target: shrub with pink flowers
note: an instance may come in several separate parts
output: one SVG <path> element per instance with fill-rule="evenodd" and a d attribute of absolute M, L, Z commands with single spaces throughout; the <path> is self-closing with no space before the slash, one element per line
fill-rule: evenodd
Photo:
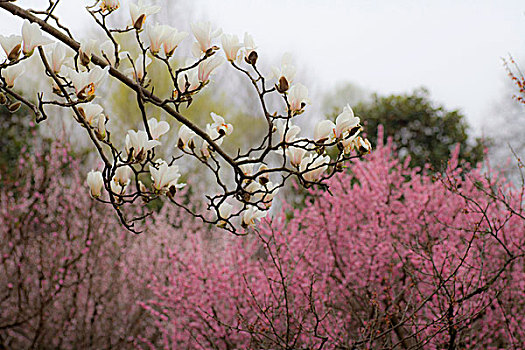
<path fill-rule="evenodd" d="M 458 349 L 473 348 L 496 349 L 519 349 L 525 346 L 524 250 L 525 224 L 523 213 L 523 190 L 505 182 L 495 171 L 476 168 L 464 173 L 459 166 L 457 157 L 453 157 L 445 174 L 435 176 L 408 167 L 408 161 L 402 165 L 396 158 L 391 145 L 380 146 L 367 160 L 354 163 L 347 173 L 342 173 L 330 182 L 330 192 L 312 191 L 314 200 L 303 209 L 287 207 L 246 237 L 229 237 L 220 244 L 210 244 L 209 233 L 204 227 L 189 236 L 185 247 L 171 247 L 168 278 L 150 283 L 154 296 L 142 305 L 157 318 L 157 325 L 164 332 L 163 343 L 164 348 L 253 348 L 314 349 L 327 348 L 350 349 L 368 348 L 379 349 Z M 156 345 L 143 338 L 135 343 L 140 347 Z"/>

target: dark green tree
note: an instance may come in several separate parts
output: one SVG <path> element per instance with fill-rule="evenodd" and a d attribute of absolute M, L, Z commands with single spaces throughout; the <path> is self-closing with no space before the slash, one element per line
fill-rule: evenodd
<path fill-rule="evenodd" d="M 460 144 L 460 159 L 472 164 L 476 164 L 484 158 L 484 142 L 479 138 L 472 140 L 468 135 L 468 126 L 463 115 L 457 110 L 450 111 L 430 100 L 429 91 L 423 88 L 419 88 L 410 94 L 392 95 L 384 97 L 374 94 L 370 102 L 362 102 L 353 107 L 356 115 L 361 117 L 367 136 L 373 144 L 377 144 L 377 131 L 380 124 L 384 127 L 384 143 L 387 137 L 392 137 L 401 155 L 411 157 L 411 166 L 423 166 L 427 163 L 431 164 L 436 172 L 445 168 L 451 152 L 458 143 Z"/>

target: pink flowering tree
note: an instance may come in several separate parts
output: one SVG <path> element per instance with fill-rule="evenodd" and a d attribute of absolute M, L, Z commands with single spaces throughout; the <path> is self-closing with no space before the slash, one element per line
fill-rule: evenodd
<path fill-rule="evenodd" d="M 43 121 L 58 108 L 69 112 L 91 141 L 102 166 L 88 173 L 87 180 L 92 197 L 113 207 L 122 223 L 129 230 L 138 233 L 143 229 L 137 226 L 145 218 L 134 210 L 126 211 L 130 204 L 139 204 L 163 197 L 205 222 L 216 225 L 235 234 L 245 234 L 243 227 L 253 226 L 268 213 L 274 197 L 289 179 L 295 178 L 303 187 L 322 185 L 342 168 L 346 162 L 370 152 L 371 144 L 359 135 L 361 129 L 360 118 L 355 117 L 349 106 L 342 108 L 335 122 L 323 120 L 316 125 L 313 138 L 301 132 L 295 121 L 309 107 L 308 89 L 295 79 L 295 67 L 288 60 L 270 74 L 263 74 L 254 39 L 247 33 L 241 43 L 237 35 L 223 34 L 209 22 L 194 23 L 191 27 L 194 40 L 191 50 L 183 50 L 183 42 L 190 40 L 189 33 L 167 25 L 153 22 L 151 16 L 162 9 L 144 1 L 130 2 L 125 10 L 117 0 L 94 0 L 85 9 L 104 34 L 103 40 L 79 38 L 61 23 L 55 12 L 61 1 L 51 1 L 40 9 L 24 9 L 15 2 L 1 0 L 0 9 L 24 20 L 20 35 L 0 36 L 4 57 L 0 64 L 0 102 L 10 111 L 16 111 L 23 103 L 33 111 L 37 122 Z M 190 120 L 183 113 L 204 89 L 210 89 L 212 74 L 226 62 L 229 74 L 239 74 L 244 77 L 257 97 L 260 108 L 258 115 L 265 123 L 254 143 L 233 151 L 227 151 L 228 139 L 235 128 L 226 117 L 215 114 L 210 106 L 210 122 L 204 126 Z M 141 130 L 130 130 L 124 135 L 109 129 L 111 102 L 104 99 L 108 77 L 133 91 L 142 123 Z M 200 164 L 200 170 L 214 179 L 214 185 L 201 197 L 208 204 L 197 211 L 186 203 L 176 192 L 186 184 L 180 182 L 182 165 L 190 161 Z M 38 57 L 40 68 L 45 74 L 45 86 L 34 99 L 18 92 L 15 85 L 23 84 L 26 61 L 34 55 Z M 152 61 L 160 64 L 170 82 L 169 92 L 162 91 L 149 72 Z M 167 138 L 166 133 L 176 125 L 178 129 L 177 147 L 160 157 L 158 148 Z M 114 26 L 114 13 L 128 10 L 129 22 Z M 130 33 L 135 39 L 132 45 L 123 49 L 119 43 L 124 33 Z M 159 120 L 151 115 L 160 113 L 168 120 Z"/>
<path fill-rule="evenodd" d="M 149 295 L 143 280 L 160 269 L 161 248 L 154 239 L 140 241 L 119 224 L 115 218 L 106 215 L 104 206 L 83 194 L 85 180 L 79 162 L 74 159 L 68 147 L 57 142 L 51 144 L 40 140 L 31 148 L 31 152 L 23 152 L 12 172 L 0 174 L 0 274 L 0 348 L 6 349 L 41 348 L 86 349 L 123 348 L 138 334 L 155 334 L 153 321 L 135 302 Z"/>
<path fill-rule="evenodd" d="M 284 206 L 281 214 L 267 220 L 250 236 L 243 239 L 226 239 L 222 245 L 209 244 L 209 233 L 204 227 L 188 238 L 187 245 L 171 248 L 169 277 L 149 284 L 154 296 L 143 303 L 144 308 L 157 318 L 157 325 L 163 332 L 162 344 L 163 348 L 310 348 L 460 349 L 464 348 L 519 349 L 525 346 L 523 327 L 525 306 L 523 295 L 525 222 L 523 212 L 523 184 L 517 189 L 493 171 L 482 172 L 478 167 L 465 174 L 453 156 L 444 175 L 433 176 L 401 164 L 393 153 L 391 145 L 379 147 L 367 160 L 354 163 L 347 172 L 330 179 L 331 196 L 328 192 L 311 192 L 316 199 L 301 210 Z M 135 342 L 141 349 L 160 345 L 139 337 Z"/>

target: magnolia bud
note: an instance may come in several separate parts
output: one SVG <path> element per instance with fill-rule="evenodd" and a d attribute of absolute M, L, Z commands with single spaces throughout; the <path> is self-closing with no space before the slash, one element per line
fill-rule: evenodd
<path fill-rule="evenodd" d="M 283 76 L 282 76 L 279 78 L 279 82 L 277 86 L 276 84 L 276 88 L 279 93 L 283 93 L 287 91 L 289 88 L 289 84 L 287 79 Z"/>
<path fill-rule="evenodd" d="M 11 113 L 15 113 L 20 108 L 21 104 L 21 102 L 19 101 L 17 101 L 7 107 L 8 109 Z"/>
<path fill-rule="evenodd" d="M 258 55 L 256 51 L 251 51 L 247 58 L 246 56 L 245 59 L 245 60 L 248 64 L 255 65 L 257 61 L 258 57 Z"/>
<path fill-rule="evenodd" d="M 89 56 L 81 50 L 79 50 L 79 55 L 80 63 L 84 66 L 88 66 L 91 61 L 91 60 L 90 56 Z"/>
<path fill-rule="evenodd" d="M 134 29 L 139 30 L 141 30 L 145 21 L 146 17 L 144 14 L 141 14 L 135 22 L 134 25 Z"/>
<path fill-rule="evenodd" d="M 8 58 L 10 61 L 14 61 L 17 60 L 20 54 L 21 50 L 21 44 L 19 44 L 13 48 L 10 52 L 8 56 Z"/>
<path fill-rule="evenodd" d="M 0 92 L 0 103 L 1 105 L 5 105 L 7 103 L 7 99 L 4 93 Z"/>

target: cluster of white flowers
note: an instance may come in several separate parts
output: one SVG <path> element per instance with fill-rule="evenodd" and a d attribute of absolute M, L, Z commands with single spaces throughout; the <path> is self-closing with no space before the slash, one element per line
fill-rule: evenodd
<path fill-rule="evenodd" d="M 321 182 L 334 174 L 344 161 L 371 152 L 370 142 L 359 135 L 361 129 L 360 120 L 347 104 L 334 121 L 322 120 L 316 124 L 312 139 L 301 135 L 301 128 L 294 124 L 294 119 L 304 113 L 310 101 L 307 87 L 296 81 L 296 69 L 288 53 L 283 56 L 281 66 L 273 68 L 267 80 L 257 66 L 257 47 L 251 35 L 245 33 L 242 43 L 237 35 L 224 33 L 209 22 L 193 23 L 190 28 L 194 39 L 190 57 L 175 60 L 186 63 L 174 70 L 172 58 L 189 33 L 164 24 L 151 23 L 150 16 L 160 11 L 160 7 L 149 4 L 144 0 L 129 4 L 129 23 L 126 28 L 113 29 L 106 27 L 105 18 L 121 8 L 119 0 L 99 0 L 98 5 L 87 8 L 95 18 L 99 16 L 105 20 L 96 22 L 104 28 L 108 38 L 102 42 L 91 39 L 83 40 L 75 46 L 66 40 L 50 45 L 53 41 L 42 34 L 38 24 L 25 20 L 22 27 L 22 35 L 0 36 L 0 42 L 7 59 L 0 64 L 1 88 L 9 92 L 24 72 L 23 61 L 32 55 L 37 47 L 47 45 L 47 51 L 40 51 L 57 100 L 47 101 L 39 94 L 39 109 L 44 112 L 44 104 L 53 104 L 73 109 L 75 118 L 87 129 L 104 163 L 104 170 L 88 172 L 87 181 L 92 197 L 102 201 L 110 201 L 116 210 L 122 205 L 141 197 L 145 202 L 163 195 L 174 202 L 176 191 L 186 185 L 179 182 L 182 176 L 178 161 L 181 157 L 194 157 L 216 176 L 222 192 L 215 196 L 207 196 L 210 200 L 208 208 L 214 210 L 215 220 L 208 221 L 223 227 L 235 229 L 231 221 L 237 217 L 242 226 L 253 226 L 267 215 L 275 197 L 290 175 L 295 175 L 303 185 L 308 186 Z M 212 122 L 199 126 L 177 113 L 184 102 L 189 107 L 195 95 L 208 85 L 213 73 L 227 61 L 233 69 L 247 76 L 255 87 L 268 123 L 267 133 L 261 146 L 251 148 L 247 153 L 229 156 L 221 146 L 232 133 L 235 128 L 223 116 L 210 112 Z M 109 118 L 102 105 L 100 88 L 109 74 L 129 85 L 136 91 L 144 125 L 143 130 L 129 130 L 119 142 L 123 147 L 114 146 L 111 133 L 106 130 Z M 143 108 L 150 103 L 163 110 L 180 122 L 176 147 L 182 154 L 167 161 L 157 157 L 161 139 L 170 129 L 170 122 L 148 117 L 149 109 Z M 163 98 L 154 94 L 148 74 L 149 65 L 156 60 L 165 65 L 173 83 L 170 96 Z M 132 57 L 118 45 L 114 35 L 134 31 L 140 55 Z M 283 103 L 281 111 L 270 112 L 265 99 L 270 92 L 279 95 Z M 234 171 L 230 180 L 222 181 L 225 171 L 220 168 L 224 163 Z M 104 152 L 108 147 L 112 150 L 110 156 Z M 232 179 L 235 183 L 232 189 L 228 187 Z"/>

